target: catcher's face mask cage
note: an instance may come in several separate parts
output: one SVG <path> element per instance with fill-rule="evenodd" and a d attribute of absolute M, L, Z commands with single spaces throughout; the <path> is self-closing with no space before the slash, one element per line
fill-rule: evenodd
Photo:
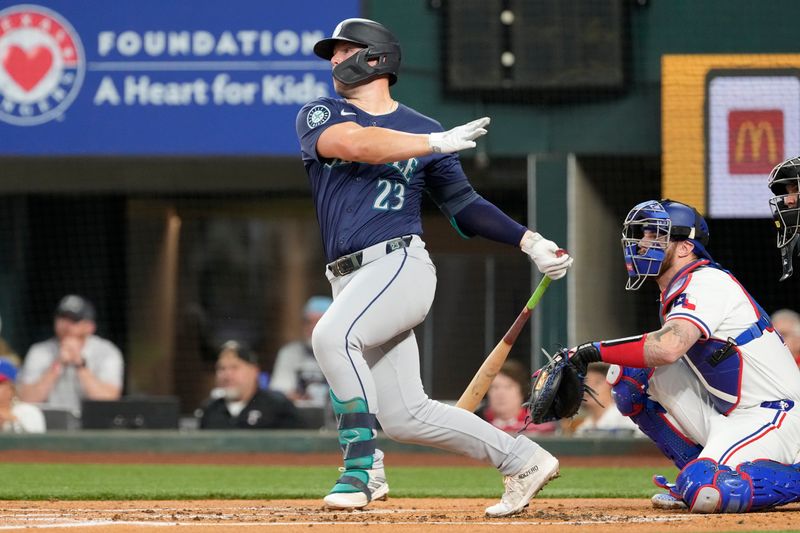
<path fill-rule="evenodd" d="M 621 239 L 627 272 L 629 277 L 626 284 L 626 290 L 638 290 L 647 278 L 655 276 L 659 274 L 670 240 L 671 221 L 669 215 L 661 204 L 656 201 L 647 201 L 637 205 L 629 212 L 623 224 L 622 239 Z"/>
<path fill-rule="evenodd" d="M 777 247 L 782 248 L 788 245 L 797 234 L 800 227 L 800 195 L 798 191 L 800 187 L 800 156 L 783 162 L 776 166 L 769 175 L 769 187 L 774 195 L 769 201 L 777 231 Z"/>

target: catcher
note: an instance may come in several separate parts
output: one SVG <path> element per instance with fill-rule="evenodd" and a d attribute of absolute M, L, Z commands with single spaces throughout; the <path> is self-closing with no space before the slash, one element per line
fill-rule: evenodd
<path fill-rule="evenodd" d="M 674 485 L 661 476 L 654 476 L 655 484 L 669 491 L 652 497 L 656 508 L 685 508 L 697 513 L 737 513 L 766 509 L 800 500 L 800 405 L 800 373 L 787 347 L 771 325 L 769 317 L 733 275 L 714 262 L 706 247 L 710 239 L 707 224 L 694 208 L 673 200 L 641 202 L 628 213 L 623 226 L 622 245 L 628 276 L 627 289 L 636 290 L 649 278 L 654 278 L 661 290 L 660 307 L 661 329 L 629 338 L 585 343 L 557 354 L 553 361 L 537 373 L 530 403 L 532 420 L 537 423 L 574 415 L 580 404 L 587 364 L 600 361 L 612 364 L 607 375 L 617 407 L 639 427 L 680 470 Z"/>

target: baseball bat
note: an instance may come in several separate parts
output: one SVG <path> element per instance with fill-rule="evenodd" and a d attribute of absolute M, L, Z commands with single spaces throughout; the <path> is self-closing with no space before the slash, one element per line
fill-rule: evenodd
<path fill-rule="evenodd" d="M 504 363 L 512 347 L 530 316 L 532 311 L 539 301 L 552 280 L 545 275 L 536 288 L 534 292 L 507 332 L 486 358 L 466 389 L 456 404 L 457 407 L 473 412 L 480 403 L 497 374 Z"/>

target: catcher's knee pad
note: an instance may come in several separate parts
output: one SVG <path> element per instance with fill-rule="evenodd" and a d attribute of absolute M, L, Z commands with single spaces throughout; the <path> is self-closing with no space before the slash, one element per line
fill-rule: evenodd
<path fill-rule="evenodd" d="M 679 493 L 691 512 L 700 513 L 738 513 L 750 510 L 753 499 L 753 486 L 747 477 L 725 465 L 720 465 L 712 459 L 703 458 L 691 462 L 683 468 L 676 479 L 675 490 Z"/>
<path fill-rule="evenodd" d="M 611 365 L 607 374 L 607 380 L 612 386 L 612 395 L 619 411 L 625 416 L 633 416 L 640 412 L 644 407 L 647 397 L 647 390 L 649 379 L 653 372 L 652 368 L 640 368 L 622 367 L 618 365 Z"/>
<path fill-rule="evenodd" d="M 373 465 L 373 458 L 376 448 L 376 439 L 375 439 L 377 424 L 375 415 L 368 412 L 366 401 L 362 398 L 355 398 L 345 401 L 339 400 L 331 389 L 330 394 L 332 401 L 332 406 L 337 419 L 339 438 L 339 443 L 344 455 L 344 465 L 346 469 L 370 469 Z"/>
<path fill-rule="evenodd" d="M 800 501 L 800 472 L 796 466 L 781 463 L 765 459 L 742 463 L 736 467 L 736 472 L 751 485 L 752 495 L 751 510 L 759 510 Z"/>
<path fill-rule="evenodd" d="M 612 395 L 619 411 L 633 420 L 644 434 L 648 436 L 657 446 L 664 455 L 672 461 L 678 468 L 682 468 L 690 461 L 698 457 L 702 447 L 684 435 L 670 423 L 666 416 L 666 410 L 658 403 L 648 398 L 647 393 L 649 379 L 653 372 L 651 368 L 634 368 L 611 365 L 606 379 L 612 384 Z"/>

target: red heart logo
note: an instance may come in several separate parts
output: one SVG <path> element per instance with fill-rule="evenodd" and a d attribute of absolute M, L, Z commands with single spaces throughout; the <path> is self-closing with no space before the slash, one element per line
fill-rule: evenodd
<path fill-rule="evenodd" d="M 51 68 L 53 61 L 53 57 L 51 51 L 42 45 L 28 50 L 27 51 L 16 45 L 9 46 L 8 52 L 3 62 L 3 66 L 13 80 L 26 92 L 30 92 L 44 77 Z"/>

